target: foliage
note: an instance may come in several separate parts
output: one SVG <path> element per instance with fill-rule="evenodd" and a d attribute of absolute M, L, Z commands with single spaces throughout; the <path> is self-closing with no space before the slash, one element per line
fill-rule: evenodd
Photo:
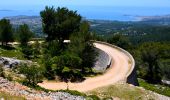
<path fill-rule="evenodd" d="M 42 77 L 44 70 L 43 68 L 36 65 L 31 65 L 29 66 L 25 64 L 21 64 L 19 67 L 19 73 L 25 75 L 26 79 L 25 77 L 27 83 L 33 85 L 34 87 L 37 83 L 42 81 L 43 75 Z"/>
<path fill-rule="evenodd" d="M 85 69 L 91 69 L 93 67 L 94 63 L 96 60 L 97 52 L 95 51 L 93 43 L 91 41 L 92 37 L 89 31 L 89 25 L 85 20 L 85 23 L 84 21 L 80 27 L 80 33 L 75 33 L 70 37 L 71 43 L 69 46 L 69 51 L 74 54 L 79 56 L 82 60 L 82 64 L 81 65 L 83 74 L 84 72 L 85 74 Z"/>
<path fill-rule="evenodd" d="M 65 81 L 69 81 L 66 79 L 70 79 L 73 80 L 77 77 L 81 78 L 81 75 L 77 76 L 79 75 L 74 75 L 77 74 L 80 68 L 79 67 L 81 64 L 82 60 L 78 57 L 77 56 L 66 53 L 67 54 L 64 54 L 60 56 L 56 57 L 58 56 L 52 58 L 52 63 L 53 63 L 52 67 L 54 71 L 55 69 L 56 74 L 62 77 L 60 78 Z"/>
<path fill-rule="evenodd" d="M 58 66 L 62 67 L 63 66 L 67 66 L 71 68 L 74 68 L 72 67 L 77 68 L 80 66 L 80 65 L 82 61 L 80 58 L 74 55 L 67 53 L 64 54 L 60 56 L 56 57 L 55 56 L 52 60 L 54 64 L 55 62 L 57 65 Z"/>
<path fill-rule="evenodd" d="M 162 23 L 156 22 L 157 23 L 144 22 L 144 23 L 140 21 L 138 22 L 129 22 L 111 21 L 94 20 L 90 21 L 91 25 L 95 25 L 97 26 L 92 26 L 90 30 L 93 32 L 96 32 L 99 37 L 104 38 L 104 40 L 111 37 L 112 36 L 116 33 L 120 33 L 124 36 L 129 37 L 129 40 L 134 44 L 132 45 L 137 45 L 144 42 L 159 42 L 170 41 L 170 25 L 166 25 Z M 102 40 L 101 38 L 100 40 Z"/>
<path fill-rule="evenodd" d="M 0 63 L 0 77 L 5 77 L 3 67 Z"/>
<path fill-rule="evenodd" d="M 24 60 L 26 59 L 22 56 L 24 56 L 22 52 L 21 53 L 20 48 L 16 47 L 17 48 L 10 48 L 9 50 L 9 46 L 7 50 L 5 46 L 5 48 L 1 47 L 0 48 L 0 55 L 6 57 L 14 57 L 18 59 Z"/>
<path fill-rule="evenodd" d="M 169 63 L 170 61 L 168 60 L 170 57 L 169 53 L 168 53 L 170 49 L 169 42 L 145 42 L 147 43 L 142 43 L 142 44 L 134 48 L 131 52 L 135 58 L 136 66 L 138 68 L 137 73 L 138 71 L 138 77 L 142 78 L 146 80 L 151 83 L 161 83 L 161 80 L 164 79 L 170 79 L 166 76 L 170 74 L 169 67 Z"/>
<path fill-rule="evenodd" d="M 162 60 L 161 61 L 161 70 L 163 75 L 163 79 L 168 80 L 170 80 L 170 59 L 164 60 L 166 59 Z"/>
<path fill-rule="evenodd" d="M 145 81 L 141 79 L 138 79 L 139 83 L 140 86 L 146 88 L 144 89 L 150 90 L 155 92 L 166 96 L 170 96 L 170 87 L 162 85 L 156 84 L 157 85 L 150 84 Z"/>
<path fill-rule="evenodd" d="M 32 49 L 33 47 L 32 52 L 33 58 L 37 58 L 39 54 L 40 56 L 41 52 L 41 44 L 37 41 L 36 40 L 34 44 L 33 42 Z"/>
<path fill-rule="evenodd" d="M 18 35 L 17 33 L 18 37 L 18 39 L 22 47 L 23 46 L 27 46 L 28 41 L 30 40 L 33 35 L 33 34 L 30 30 L 27 24 L 23 24 L 25 25 L 20 25 L 17 31 Z"/>
<path fill-rule="evenodd" d="M 147 78 L 145 78 L 148 82 L 153 83 L 160 83 L 161 81 L 161 74 L 158 59 L 159 61 L 159 49 L 158 51 L 159 45 L 157 45 L 154 43 L 145 43 L 143 44 L 142 44 L 140 48 L 141 52 L 141 58 L 143 62 L 147 64 L 148 67 L 148 71 L 145 77 Z"/>
<path fill-rule="evenodd" d="M 42 18 L 43 24 L 43 30 L 47 35 L 46 42 L 43 46 L 43 58 L 44 66 L 46 70 L 46 74 L 45 76 L 49 79 L 54 79 L 55 75 L 59 75 L 60 79 L 67 82 L 68 80 L 73 81 L 77 81 L 77 80 L 81 81 L 83 78 L 83 74 L 85 74 L 86 70 L 87 69 L 91 69 L 96 59 L 96 53 L 94 49 L 94 47 L 91 41 L 90 41 L 92 37 L 89 31 L 89 23 L 85 21 L 81 21 L 81 16 L 74 11 L 71 11 L 66 8 L 59 8 L 55 9 L 52 7 L 46 7 L 45 10 L 40 13 Z M 63 43 L 65 39 L 70 39 L 71 42 L 67 43 Z"/>
<path fill-rule="evenodd" d="M 89 100 L 90 97 L 92 100 L 102 100 L 96 95 L 89 95 L 89 96 L 85 98 L 88 100 Z"/>
<path fill-rule="evenodd" d="M 43 44 L 42 45 L 42 54 L 43 52 L 42 62 L 41 62 L 45 69 L 45 71 L 44 75 L 47 79 L 51 80 L 55 78 L 55 73 L 53 68 L 51 67 L 54 67 L 54 64 L 53 64 L 51 59 L 54 57 L 59 56 L 61 53 L 62 52 L 59 46 L 58 41 L 54 40 L 52 41 L 46 42 Z"/>
<path fill-rule="evenodd" d="M 55 79 L 55 74 L 53 68 L 52 70 L 52 66 L 51 57 L 50 57 L 47 55 L 45 55 L 42 60 L 43 65 L 45 69 L 44 75 L 48 80 L 52 80 Z"/>
<path fill-rule="evenodd" d="M 21 50 L 22 54 L 23 52 L 24 58 L 31 59 L 31 57 L 33 54 L 33 48 L 32 50 L 31 46 L 22 46 Z"/>
<path fill-rule="evenodd" d="M 81 96 L 86 97 L 87 95 L 81 92 L 74 90 L 58 90 L 58 92 L 66 92 L 72 95 Z"/>
<path fill-rule="evenodd" d="M 109 38 L 107 42 L 113 44 L 114 44 L 125 49 L 129 49 L 131 46 L 131 44 L 127 37 L 124 36 L 119 34 L 115 34 L 117 35 L 114 35 L 110 38 Z"/>
<path fill-rule="evenodd" d="M 59 8 L 55 9 L 52 7 L 46 7 L 45 10 L 40 12 L 40 14 L 42 19 L 43 25 L 42 23 L 44 33 L 48 34 L 47 35 L 47 39 L 45 40 L 49 41 L 56 40 L 56 38 L 59 42 L 61 47 L 63 47 L 63 42 L 65 39 L 69 39 L 70 34 L 78 30 L 79 28 L 80 23 L 81 19 L 81 16 L 76 13 L 78 12 L 69 10 L 67 8 L 63 8 L 57 7 Z"/>
<path fill-rule="evenodd" d="M 51 41 L 47 42 L 42 45 L 43 50 L 43 54 L 45 54 L 45 56 L 53 57 L 56 56 L 60 55 L 62 51 L 59 46 L 59 42 L 56 40 Z"/>
<path fill-rule="evenodd" d="M 3 46 L 4 42 L 6 43 L 6 46 L 8 42 L 12 42 L 14 40 L 13 35 L 12 25 L 11 25 L 9 20 L 5 19 L 1 19 L 0 22 L 0 40 L 2 43 Z"/>

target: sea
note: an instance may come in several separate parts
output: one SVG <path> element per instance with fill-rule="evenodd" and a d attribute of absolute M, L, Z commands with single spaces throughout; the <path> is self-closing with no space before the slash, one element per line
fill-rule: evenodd
<path fill-rule="evenodd" d="M 137 21 L 141 19 L 138 17 L 145 16 L 159 16 L 170 15 L 170 7 L 121 7 L 103 6 L 68 6 L 66 7 L 72 10 L 77 11 L 77 13 L 81 14 L 84 18 L 89 19 L 107 20 L 128 21 Z M 12 16 L 18 16 L 22 15 L 29 16 L 40 16 L 40 11 L 41 11 L 46 7 L 41 5 L 37 6 L 29 5 L 31 6 L 16 6 L 0 7 L 0 18 L 2 18 Z M 56 8 L 59 6 L 53 6 Z"/>

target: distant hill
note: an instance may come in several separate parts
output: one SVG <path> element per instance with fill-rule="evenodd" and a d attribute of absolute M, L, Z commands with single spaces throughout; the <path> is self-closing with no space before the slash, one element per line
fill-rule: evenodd
<path fill-rule="evenodd" d="M 42 25 L 41 18 L 38 16 L 13 16 L 11 17 L 6 17 L 4 18 L 9 19 L 14 28 L 17 28 L 19 25 L 26 24 L 30 27 L 31 31 L 33 31 L 36 35 L 37 37 L 41 37 L 43 35 L 42 32 L 43 34 L 42 29 Z"/>
<path fill-rule="evenodd" d="M 170 25 L 170 15 L 167 15 L 163 16 L 138 16 L 138 18 L 139 18 L 141 22 L 146 22 L 152 24 L 166 25 Z"/>
<path fill-rule="evenodd" d="M 119 21 L 101 20 L 96 20 L 90 19 L 88 20 L 91 26 L 91 30 L 92 32 L 96 32 L 98 34 L 111 34 L 118 31 L 124 32 L 125 31 L 131 29 L 135 27 L 153 26 L 170 26 L 170 15 L 165 15 L 167 16 L 135 16 L 139 18 L 139 21 L 128 21 L 123 22 Z M 14 16 L 10 17 L 4 17 L 10 20 L 14 28 L 15 28 L 22 24 L 28 24 L 30 28 L 33 32 L 35 32 L 37 37 L 41 37 L 45 35 L 43 34 L 42 29 L 42 24 L 40 16 Z M 130 33 L 125 32 L 128 34 L 136 34 L 135 30 L 134 32 L 128 32 Z M 145 34 L 143 33 L 139 32 L 137 33 L 140 34 Z"/>

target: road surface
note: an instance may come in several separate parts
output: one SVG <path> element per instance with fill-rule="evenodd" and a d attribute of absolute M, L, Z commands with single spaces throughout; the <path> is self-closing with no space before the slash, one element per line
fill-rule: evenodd
<path fill-rule="evenodd" d="M 110 68 L 102 75 L 101 75 L 94 77 L 87 78 L 86 80 L 80 83 L 68 83 L 68 86 L 67 84 L 63 82 L 59 82 L 45 81 L 43 83 L 39 83 L 38 85 L 47 89 L 55 90 L 66 89 L 67 89 L 67 85 L 70 90 L 76 90 L 81 92 L 85 92 L 96 88 L 105 86 L 113 84 L 122 81 L 120 82 L 124 82 L 126 81 L 128 72 L 130 71 L 132 67 L 132 63 L 129 62 L 131 61 L 130 59 L 127 55 L 120 50 L 117 49 L 104 44 L 98 43 L 94 43 L 95 47 L 100 49 L 104 51 L 112 57 L 112 60 Z"/>

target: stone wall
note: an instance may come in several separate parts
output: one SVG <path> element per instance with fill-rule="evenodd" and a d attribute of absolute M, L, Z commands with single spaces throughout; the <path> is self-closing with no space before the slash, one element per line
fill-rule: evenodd
<path fill-rule="evenodd" d="M 96 72 L 105 72 L 108 67 L 110 67 L 111 62 L 112 60 L 110 56 L 108 54 L 101 50 L 97 48 L 96 47 L 96 52 L 97 50 L 98 54 L 97 60 L 93 68 Z"/>

